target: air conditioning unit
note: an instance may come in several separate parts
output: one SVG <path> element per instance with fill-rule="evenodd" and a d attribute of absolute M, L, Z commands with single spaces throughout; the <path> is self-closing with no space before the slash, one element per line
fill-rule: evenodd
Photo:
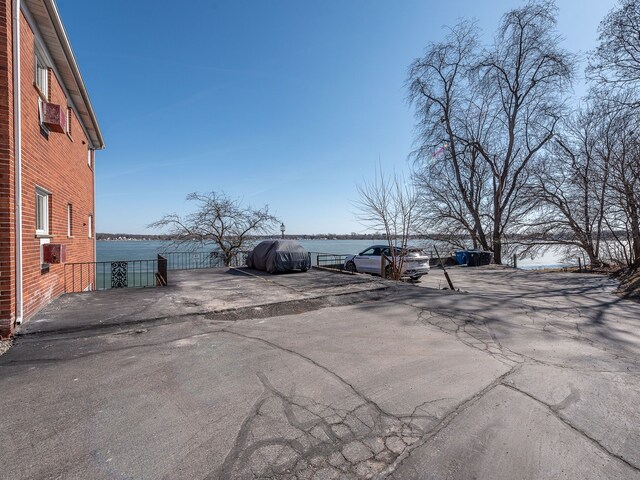
<path fill-rule="evenodd" d="M 44 102 L 42 104 L 42 123 L 51 131 L 61 133 L 66 132 L 66 121 L 67 119 L 66 110 L 60 105 Z"/>
<path fill-rule="evenodd" d="M 62 244 L 55 244 L 49 243 L 42 245 L 43 249 L 43 263 L 48 264 L 58 264 L 66 262 L 66 245 Z"/>

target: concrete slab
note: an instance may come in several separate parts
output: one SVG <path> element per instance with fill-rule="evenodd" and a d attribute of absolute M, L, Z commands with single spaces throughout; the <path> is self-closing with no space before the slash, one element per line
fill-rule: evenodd
<path fill-rule="evenodd" d="M 548 480 L 567 479 L 621 479 L 640 478 L 637 470 L 600 448 L 579 432 L 569 427 L 543 405 L 520 393 L 507 387 L 499 385 L 492 389 L 452 420 L 447 429 L 440 432 L 412 452 L 411 456 L 394 472 L 391 478 L 407 480 L 446 479 L 478 479 L 511 480 L 515 478 Z"/>
<path fill-rule="evenodd" d="M 0 358 L 0 391 L 12 414 L 0 417 L 0 444 L 7 459 L 0 476 L 13 479 L 68 478 L 199 478 L 203 479 L 416 478 L 538 479 L 544 478 L 640 478 L 640 383 L 640 305 L 612 296 L 609 281 L 603 277 L 530 274 L 496 269 L 457 271 L 468 293 L 447 292 L 363 276 L 299 274 L 268 279 L 243 275 L 197 273 L 178 288 L 69 296 L 42 314 L 44 327 L 17 338 L 15 346 Z M 62 319 L 69 328 L 53 328 L 53 318 Z M 73 329 L 79 317 L 85 329 Z"/>
<path fill-rule="evenodd" d="M 162 320 L 246 308 L 252 308 L 286 302 L 292 303 L 324 298 L 330 296 L 376 291 L 388 288 L 392 283 L 373 276 L 340 274 L 317 269 L 301 272 L 274 275 L 242 267 L 175 271 L 169 271 L 169 286 L 161 288 L 131 289 L 120 289 L 64 295 L 47 306 L 17 330 L 18 335 L 49 332 L 65 332 Z"/>

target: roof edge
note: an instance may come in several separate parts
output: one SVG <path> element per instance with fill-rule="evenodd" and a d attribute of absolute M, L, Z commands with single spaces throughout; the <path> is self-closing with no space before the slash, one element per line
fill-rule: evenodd
<path fill-rule="evenodd" d="M 55 30 L 68 62 L 75 80 L 78 86 L 80 93 L 85 104 L 89 115 L 93 124 L 96 134 L 98 145 L 93 145 L 94 142 L 90 140 L 94 149 L 100 150 L 105 148 L 104 140 L 87 90 L 83 79 L 74 53 L 67 35 L 58 10 L 54 0 L 42 0 L 48 12 Z"/>

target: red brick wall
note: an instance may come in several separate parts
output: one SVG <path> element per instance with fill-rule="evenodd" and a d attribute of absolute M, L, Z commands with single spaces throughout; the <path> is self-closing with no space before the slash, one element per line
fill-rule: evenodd
<path fill-rule="evenodd" d="M 34 33 L 23 15 L 21 25 L 21 65 L 22 137 L 23 149 L 22 162 L 23 188 L 23 269 L 24 317 L 28 318 L 52 299 L 64 292 L 64 264 L 51 264 L 48 272 L 41 271 L 40 255 L 41 249 L 40 239 L 35 235 L 36 185 L 52 193 L 49 199 L 49 218 L 50 242 L 65 244 L 67 248 L 67 263 L 78 262 L 92 262 L 94 258 L 94 241 L 88 234 L 88 215 L 94 215 L 93 171 L 88 164 L 88 140 L 75 114 L 71 116 L 71 137 L 65 133 L 50 132 L 47 137 L 41 131 L 38 116 L 38 98 L 40 94 L 34 84 Z M 67 107 L 67 99 L 55 73 L 51 69 L 49 77 L 49 102 Z M 72 237 L 67 236 L 67 204 L 72 204 Z M 83 288 L 94 282 L 91 277 L 85 276 Z"/>
<path fill-rule="evenodd" d="M 12 34 L 12 0 L 0 0 L 0 336 L 7 336 L 12 332 L 15 315 L 15 267 L 14 207 L 13 186 L 14 182 L 13 105 Z"/>
<path fill-rule="evenodd" d="M 88 232 L 88 215 L 94 215 L 93 171 L 88 164 L 88 140 L 75 114 L 71 114 L 71 134 L 50 132 L 47 136 L 41 132 L 38 115 L 38 99 L 40 94 L 34 84 L 34 32 L 23 14 L 21 20 L 21 38 L 22 172 L 23 296 L 24 300 L 23 318 L 27 319 L 52 299 L 63 293 L 65 288 L 64 265 L 52 264 L 47 271 L 41 269 L 41 238 L 36 236 L 35 215 L 36 185 L 52 193 L 49 199 L 49 226 L 50 242 L 65 244 L 67 249 L 67 262 L 92 262 L 94 258 L 94 243 Z M 12 0 L 0 0 L 0 337 L 12 334 L 16 315 L 16 289 L 14 185 L 13 98 L 12 44 Z M 67 107 L 67 99 L 55 73 L 50 70 L 48 101 Z M 72 237 L 67 236 L 67 204 L 72 204 Z M 82 288 L 89 286 L 95 279 L 85 273 Z"/>

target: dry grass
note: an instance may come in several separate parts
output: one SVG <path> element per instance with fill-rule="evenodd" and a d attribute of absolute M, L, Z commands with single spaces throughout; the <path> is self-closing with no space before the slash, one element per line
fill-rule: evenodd
<path fill-rule="evenodd" d="M 13 342 L 11 339 L 3 340 L 0 339 L 0 356 L 7 352 L 11 346 L 12 346 Z"/>
<path fill-rule="evenodd" d="M 617 271 L 614 269 L 609 267 L 595 268 L 584 268 L 583 267 L 581 271 L 577 266 L 573 266 L 569 267 L 540 268 L 530 269 L 523 270 L 525 271 L 533 273 L 547 273 L 551 272 L 572 273 L 582 273 L 586 274 L 607 275 L 612 275 Z"/>
<path fill-rule="evenodd" d="M 640 300 L 640 268 L 623 268 L 612 276 L 620 281 L 620 286 L 618 291 L 623 297 Z"/>

